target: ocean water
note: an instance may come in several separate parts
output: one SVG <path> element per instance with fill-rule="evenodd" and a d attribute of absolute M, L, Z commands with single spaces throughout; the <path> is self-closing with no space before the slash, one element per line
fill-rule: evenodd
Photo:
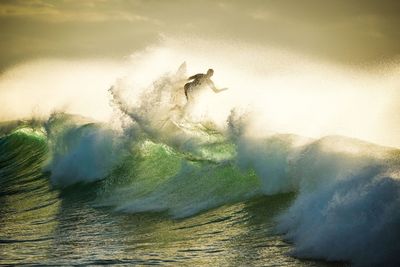
<path fill-rule="evenodd" d="M 223 130 L 208 120 L 185 116 L 194 111 L 196 107 L 182 104 L 174 92 L 181 88 L 179 73 L 162 78 L 134 105 L 128 104 L 120 94 L 118 83 L 110 89 L 118 119 L 118 125 L 97 122 L 80 116 L 58 112 L 43 120 L 15 121 L 0 124 L 0 264 L 47 265 L 104 265 L 231 266 L 398 266 L 400 249 L 400 150 L 342 136 L 327 136 L 317 139 L 285 134 L 274 134 L 256 137 L 248 134 L 246 114 L 233 110 Z"/>
<path fill-rule="evenodd" d="M 106 179 L 96 182 L 74 185 L 64 188 L 56 188 L 51 181 L 51 174 L 42 168 L 50 152 L 45 135 L 23 126 L 0 139 L 1 155 L 0 264 L 34 264 L 43 265 L 98 264 L 188 265 L 222 265 L 239 266 L 248 265 L 261 266 L 270 265 L 293 266 L 326 266 L 321 263 L 296 259 L 287 254 L 292 246 L 274 231 L 274 217 L 288 207 L 296 195 L 290 193 L 267 196 L 257 193 L 260 184 L 252 177 L 247 184 L 247 174 L 234 175 L 239 170 L 232 170 L 230 166 L 209 166 L 216 163 L 185 163 L 195 165 L 196 180 L 188 178 L 192 184 L 203 175 L 220 172 L 213 177 L 204 177 L 211 185 L 204 185 L 200 180 L 195 186 L 175 182 L 172 174 L 163 172 L 177 172 L 183 160 L 174 155 L 163 145 L 148 142 L 135 158 L 128 157 L 127 162 Z M 230 188 L 225 187 L 234 179 L 244 179 Z M 129 205 L 117 210 L 104 205 L 117 205 Z M 212 200 L 213 195 L 218 195 L 220 199 Z M 208 168 L 221 168 L 221 170 L 209 170 Z M 126 167 L 132 163 L 138 167 Z M 192 209 L 187 215 L 187 206 Z"/>

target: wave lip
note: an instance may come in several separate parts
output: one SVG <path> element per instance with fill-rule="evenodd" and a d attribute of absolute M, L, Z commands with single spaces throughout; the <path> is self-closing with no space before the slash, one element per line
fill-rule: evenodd
<path fill-rule="evenodd" d="M 84 121 L 81 118 L 61 113 L 62 114 L 54 114 L 49 120 L 46 125 L 50 150 L 50 160 L 45 168 L 51 172 L 51 179 L 53 184 L 57 186 L 63 187 L 71 185 L 75 183 L 86 183 L 104 179 L 124 155 L 123 142 L 119 135 L 111 129 L 101 124 Z"/>

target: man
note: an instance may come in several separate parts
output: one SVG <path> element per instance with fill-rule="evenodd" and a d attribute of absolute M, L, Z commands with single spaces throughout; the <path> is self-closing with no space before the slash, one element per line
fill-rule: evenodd
<path fill-rule="evenodd" d="M 219 89 L 216 88 L 214 84 L 210 78 L 212 77 L 214 72 L 213 69 L 209 69 L 206 74 L 200 73 L 192 76 L 188 78 L 189 81 L 192 80 L 194 81 L 189 82 L 184 85 L 184 89 L 185 95 L 187 100 L 189 100 L 189 92 L 193 91 L 194 88 L 199 87 L 206 85 L 212 89 L 215 93 L 218 93 L 222 91 L 227 90 L 227 88 Z"/>

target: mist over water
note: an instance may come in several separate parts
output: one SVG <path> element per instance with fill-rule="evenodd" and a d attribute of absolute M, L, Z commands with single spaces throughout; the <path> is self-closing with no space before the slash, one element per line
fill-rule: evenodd
<path fill-rule="evenodd" d="M 231 110 L 238 107 L 254 113 L 255 124 L 259 126 L 256 132 L 269 133 L 293 133 L 311 137 L 319 137 L 335 134 L 353 137 L 389 146 L 399 146 L 399 109 L 397 104 L 400 100 L 398 68 L 398 63 L 384 64 L 364 68 L 337 65 L 308 58 L 271 47 L 260 47 L 244 43 L 210 42 L 188 39 L 179 41 L 167 39 L 161 44 L 133 54 L 119 62 L 43 60 L 20 65 L 9 70 L 0 78 L 0 89 L 2 109 L 1 120 L 11 120 L 29 117 L 33 115 L 47 117 L 52 111 L 65 111 L 104 121 L 108 121 L 112 116 L 113 111 L 109 104 L 110 96 L 108 90 L 118 79 L 126 85 L 124 91 L 127 103 L 136 101 L 138 95 L 162 75 L 168 72 L 174 72 L 183 62 L 187 61 L 188 75 L 206 71 L 210 67 L 215 69 L 214 82 L 220 87 L 229 87 L 228 91 L 216 95 L 209 92 L 202 96 L 201 108 L 207 110 L 212 119 L 224 124 Z"/>
<path fill-rule="evenodd" d="M 13 211 L 21 215 L 27 210 L 48 210 L 39 216 L 43 223 L 57 221 L 50 232 L 32 228 L 32 237 L 8 236 L 0 230 L 0 236 L 4 243 L 58 240 L 61 251 L 51 250 L 51 245 L 40 247 L 50 255 L 43 260 L 51 264 L 69 262 L 68 254 L 60 257 L 78 232 L 91 242 L 97 243 L 97 235 L 108 241 L 118 257 L 114 258 L 96 245 L 94 251 L 100 255 L 93 259 L 86 255 L 76 264 L 98 264 L 98 258 L 112 263 L 175 263 L 208 265 L 205 259 L 212 255 L 214 263 L 240 262 L 261 266 L 277 263 L 283 265 L 321 266 L 326 263 L 300 261 L 296 259 L 309 259 L 350 263 L 356 266 L 398 266 L 400 211 L 400 167 L 398 106 L 400 81 L 397 74 L 399 67 L 395 64 L 360 69 L 321 62 L 272 48 L 263 48 L 240 43 L 216 43 L 167 40 L 162 44 L 134 54 L 120 62 L 105 62 L 42 61 L 14 67 L 0 78 L 0 99 L 5 102 L 1 120 L 15 120 L 2 124 L 1 150 L 3 195 L 15 194 L 24 199 L 27 191 L 18 191 L 18 187 L 35 189 L 32 198 L 45 200 L 36 206 Z M 199 90 L 194 100 L 187 102 L 182 89 L 188 76 L 205 71 L 211 67 L 215 70 L 213 80 L 218 88 L 229 87 L 227 91 L 215 94 L 210 90 Z M 236 260 L 225 256 L 238 252 L 237 246 L 243 250 Z M 13 250 L 7 250 L 6 264 L 12 262 Z M 21 173 L 29 173 L 29 179 L 20 181 Z M 63 229 L 67 229 L 72 237 L 61 236 Z M 108 231 L 106 226 L 111 224 L 120 229 Z M 97 213 L 100 219 L 88 217 L 87 213 Z M 15 122 L 33 116 L 36 120 Z M 7 226 L 12 229 L 11 219 L 5 219 Z M 111 240 L 123 240 L 122 247 Z M 134 250 L 131 254 L 122 252 L 128 248 Z M 139 223 L 142 217 L 150 226 Z M 30 155 L 27 150 L 37 151 Z"/>

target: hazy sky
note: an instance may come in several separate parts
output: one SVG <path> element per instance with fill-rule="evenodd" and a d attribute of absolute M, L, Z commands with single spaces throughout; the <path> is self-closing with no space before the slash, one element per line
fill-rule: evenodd
<path fill-rule="evenodd" d="M 112 1 L 98 0 L 75 1 L 71 0 L 48 1 L 42 0 L 0 0 L 0 70 L 4 70 L 11 65 L 28 59 L 47 57 L 80 58 L 85 57 L 118 58 L 129 55 L 136 50 L 155 43 L 163 37 L 182 37 L 193 36 L 207 39 L 238 40 L 259 45 L 275 46 L 311 56 L 344 63 L 369 63 L 398 58 L 400 53 L 400 0 L 379 0 L 315 0 L 209 1 L 192 1 L 116 0 Z"/>

